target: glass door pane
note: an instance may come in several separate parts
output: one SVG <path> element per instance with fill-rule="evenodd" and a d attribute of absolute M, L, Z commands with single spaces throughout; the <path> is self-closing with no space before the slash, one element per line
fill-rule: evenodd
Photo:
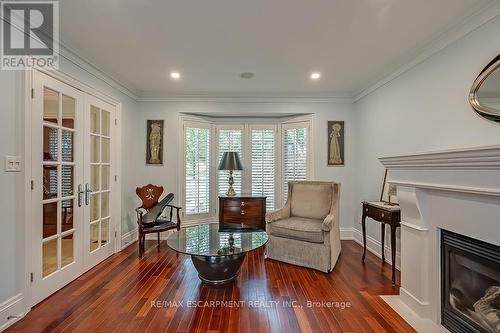
<path fill-rule="evenodd" d="M 52 88 L 43 87 L 43 104 L 42 137 L 41 144 L 42 178 L 41 183 L 43 188 L 41 197 L 42 205 L 42 267 L 41 276 L 44 278 L 59 271 L 64 267 L 72 263 L 74 258 L 74 215 L 76 194 L 75 173 L 75 161 L 74 156 L 75 146 L 74 142 L 76 99 Z"/>

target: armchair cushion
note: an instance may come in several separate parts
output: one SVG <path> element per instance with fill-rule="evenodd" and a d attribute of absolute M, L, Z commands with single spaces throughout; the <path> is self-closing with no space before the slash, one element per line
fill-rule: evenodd
<path fill-rule="evenodd" d="M 298 183 L 293 185 L 291 196 L 291 216 L 322 220 L 330 213 L 332 202 L 332 186 L 329 184 L 310 184 Z"/>
<path fill-rule="evenodd" d="M 148 224 L 146 225 L 145 226 L 144 230 L 148 232 L 160 231 L 158 232 L 160 232 L 166 229 L 170 229 L 176 226 L 176 224 L 175 222 L 159 219 L 157 222 Z"/>
<path fill-rule="evenodd" d="M 274 221 L 271 225 L 270 234 L 274 236 L 316 243 L 322 243 L 324 242 L 322 226 L 323 222 L 322 220 L 312 219 L 297 217 L 292 217 Z"/>

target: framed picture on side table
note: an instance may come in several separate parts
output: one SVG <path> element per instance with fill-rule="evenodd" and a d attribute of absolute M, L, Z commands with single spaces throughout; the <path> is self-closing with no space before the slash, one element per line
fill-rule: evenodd
<path fill-rule="evenodd" d="M 389 205 L 398 205 L 397 192 L 397 187 L 395 184 L 391 184 L 389 183 L 390 179 L 388 176 L 388 170 L 386 169 L 385 171 L 384 178 L 381 195 L 380 197 L 380 201 L 387 203 Z"/>

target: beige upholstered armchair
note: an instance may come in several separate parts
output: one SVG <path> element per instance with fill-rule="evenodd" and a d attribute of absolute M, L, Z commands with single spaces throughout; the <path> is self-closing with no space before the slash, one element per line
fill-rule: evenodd
<path fill-rule="evenodd" d="M 341 250 L 339 219 L 340 184 L 332 182 L 302 181 L 288 183 L 288 196 L 285 206 L 281 209 L 266 214 L 266 227 L 269 238 L 266 248 L 266 258 L 274 259 L 288 263 L 313 268 L 325 272 L 330 272 L 334 268 Z"/>

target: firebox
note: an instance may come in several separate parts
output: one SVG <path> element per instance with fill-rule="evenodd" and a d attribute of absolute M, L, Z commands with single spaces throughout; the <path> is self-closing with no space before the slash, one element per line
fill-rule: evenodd
<path fill-rule="evenodd" d="M 500 247 L 462 235 L 445 230 L 441 230 L 441 319 L 442 325 L 454 333 L 477 332 L 500 333 Z"/>

